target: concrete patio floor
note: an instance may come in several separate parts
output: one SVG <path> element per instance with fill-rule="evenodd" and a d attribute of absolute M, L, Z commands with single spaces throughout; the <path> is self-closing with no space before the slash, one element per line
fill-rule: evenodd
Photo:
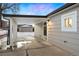
<path fill-rule="evenodd" d="M 32 42 L 32 43 L 27 50 L 28 50 L 28 55 L 33 56 L 66 56 L 70 55 L 67 51 L 63 51 L 65 50 L 59 48 L 54 45 L 52 45 L 47 42 L 39 42 L 36 41 Z"/>
<path fill-rule="evenodd" d="M 46 45 L 44 41 L 44 44 L 43 42 L 41 43 L 35 40 L 33 41 L 32 41 L 31 45 L 30 43 L 27 49 L 19 48 L 21 49 L 16 49 L 13 51 L 4 52 L 0 52 L 0 56 L 68 56 L 69 54 L 69 53 L 53 45 L 52 46 L 46 42 Z"/>
<path fill-rule="evenodd" d="M 28 41 L 26 37 L 28 36 L 30 39 L 32 38 L 32 40 L 29 40 L 29 41 L 33 41 L 31 43 L 26 44 L 26 45 L 20 48 L 16 48 L 15 50 L 12 51 L 0 51 L 0 56 L 68 56 L 71 55 L 70 53 L 56 46 L 56 45 L 51 45 L 49 42 L 46 41 L 40 41 L 40 42 L 35 39 L 34 39 L 33 34 L 27 35 L 25 34 L 22 36 L 23 33 L 21 33 L 21 34 L 19 33 L 20 35 L 18 35 L 20 38 L 21 36 L 23 37 L 26 38 L 27 41 Z M 28 33 L 27 33 L 28 34 Z M 25 36 L 26 35 L 26 36 Z M 31 38 L 30 38 L 31 37 Z"/>

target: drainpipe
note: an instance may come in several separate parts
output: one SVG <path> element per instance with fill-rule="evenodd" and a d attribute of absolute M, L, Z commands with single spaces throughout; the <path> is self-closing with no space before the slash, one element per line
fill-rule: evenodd
<path fill-rule="evenodd" d="M 1 10 L 2 3 L 0 3 L 0 28 L 2 28 L 2 16 L 1 18 L 2 14 L 2 8 Z"/>
<path fill-rule="evenodd" d="M 6 18 L 2 18 L 5 19 L 9 21 L 8 27 L 7 31 L 8 29 L 7 41 L 7 45 L 10 45 L 10 20 Z"/>

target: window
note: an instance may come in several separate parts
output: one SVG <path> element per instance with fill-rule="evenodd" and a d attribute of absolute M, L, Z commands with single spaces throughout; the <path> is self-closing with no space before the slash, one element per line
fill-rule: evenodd
<path fill-rule="evenodd" d="M 72 19 L 70 18 L 66 18 L 64 21 L 64 26 L 67 28 L 71 28 L 72 26 Z"/>
<path fill-rule="evenodd" d="M 44 22 L 44 35 L 47 36 L 47 24 L 48 23 Z"/>
<path fill-rule="evenodd" d="M 62 31 L 71 32 L 76 32 L 77 30 L 77 11 L 73 11 L 73 12 L 68 13 L 61 16 L 61 27 Z"/>

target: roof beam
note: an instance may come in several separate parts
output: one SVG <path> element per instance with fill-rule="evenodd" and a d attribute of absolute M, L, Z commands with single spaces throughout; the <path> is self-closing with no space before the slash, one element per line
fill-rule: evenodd
<path fill-rule="evenodd" d="M 38 15 L 40 16 L 36 15 L 17 15 L 7 14 L 3 14 L 4 17 L 31 17 L 42 18 L 46 18 L 48 16 L 42 16 Z"/>

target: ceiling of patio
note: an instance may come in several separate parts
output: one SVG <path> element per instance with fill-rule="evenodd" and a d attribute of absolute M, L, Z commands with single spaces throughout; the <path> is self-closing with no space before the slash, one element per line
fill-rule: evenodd
<path fill-rule="evenodd" d="M 31 18 L 29 17 L 25 18 L 21 17 L 17 17 L 15 20 L 16 21 L 18 25 L 24 24 L 28 25 L 32 25 L 40 22 L 46 19 L 47 18 Z"/>

